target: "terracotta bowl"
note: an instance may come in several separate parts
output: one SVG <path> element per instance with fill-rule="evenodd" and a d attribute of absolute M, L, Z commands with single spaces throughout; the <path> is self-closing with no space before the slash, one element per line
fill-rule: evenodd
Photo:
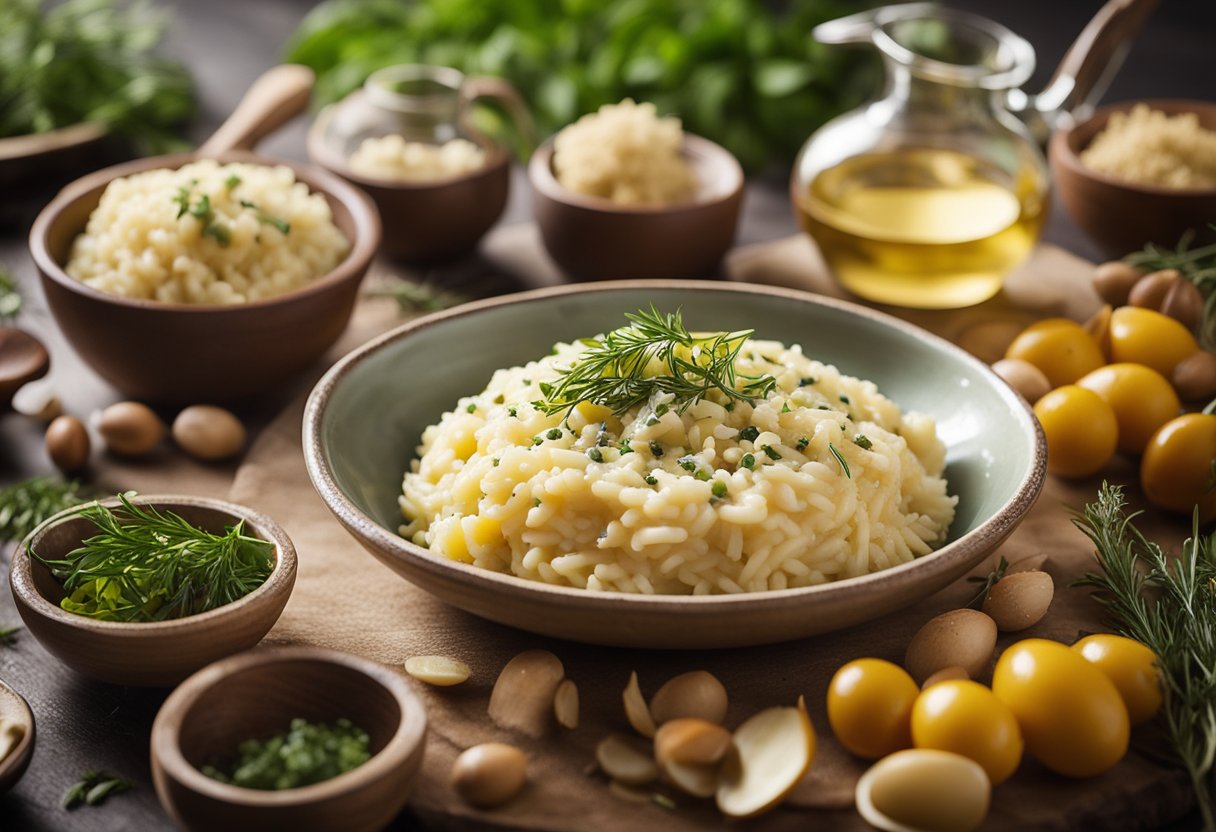
<path fill-rule="evenodd" d="M 553 140 L 546 141 L 533 155 L 528 167 L 534 211 L 546 251 L 568 276 L 577 280 L 695 278 L 711 275 L 733 242 L 743 196 L 744 177 L 739 163 L 728 151 L 705 138 L 685 134 L 684 153 L 701 186 L 691 201 L 668 205 L 644 206 L 622 206 L 605 199 L 577 194 L 559 184 L 552 169 Z"/>
<path fill-rule="evenodd" d="M 253 650 L 212 664 L 189 678 L 170 695 L 156 716 L 151 735 L 152 774 L 160 803 L 182 830 L 290 829 L 297 832 L 370 832 L 387 826 L 407 802 L 419 772 L 425 748 L 426 716 L 422 701 L 403 677 L 374 662 L 336 651 L 304 647 Z M 222 783 L 205 776 L 199 768 L 216 759 L 231 755 L 242 741 L 285 731 L 293 718 L 330 723 L 345 717 L 369 734 L 372 757 L 359 767 L 327 781 L 294 789 L 264 792 Z"/>
<path fill-rule="evenodd" d="M 1196 189 L 1174 189 L 1129 183 L 1091 170 L 1080 161 L 1080 154 L 1106 125 L 1113 113 L 1129 111 L 1136 103 L 1147 103 L 1151 108 L 1170 114 L 1195 113 L 1201 125 L 1208 130 L 1216 130 L 1216 103 L 1185 100 L 1152 100 L 1117 104 L 1098 110 L 1093 117 L 1069 129 L 1057 131 L 1049 142 L 1049 161 L 1060 197 L 1072 219 L 1111 257 L 1121 257 L 1151 242 L 1173 249 L 1187 230 L 1194 230 L 1196 245 L 1216 241 L 1216 233 L 1210 226 L 1216 222 L 1216 188 Z"/>
<path fill-rule="evenodd" d="M 451 604 L 488 619 L 546 635 L 590 643 L 649 648 L 717 648 L 777 642 L 844 628 L 901 608 L 948 585 L 978 563 L 1009 535 L 1033 504 L 1043 484 L 1046 453 L 1042 431 L 1026 403 L 982 363 L 947 342 L 905 322 L 861 306 L 796 291 L 721 282 L 625 281 L 548 289 L 470 304 L 416 320 L 372 341 L 341 360 L 317 385 L 306 406 L 303 447 L 313 485 L 346 529 L 377 558 L 405 578 Z M 400 482 L 424 430 L 465 396 L 483 389 L 496 368 L 521 365 L 549 352 L 552 344 L 611 330 L 624 322 L 623 314 L 653 304 L 662 311 L 681 308 L 690 329 L 731 331 L 755 327 L 757 337 L 801 344 L 806 354 L 837 366 L 843 373 L 869 379 L 904 408 L 932 415 L 947 450 L 946 479 L 959 501 L 947 542 L 937 551 L 903 565 L 861 577 L 805 588 L 734 595 L 660 596 L 596 592 L 535 582 L 435 556 L 398 535 Z"/>
<path fill-rule="evenodd" d="M 0 760 L 0 796 L 13 788 L 25 772 L 33 755 L 36 733 L 33 713 L 24 698 L 2 680 L 0 680 L 0 720 L 14 723 L 24 728 L 24 735 L 10 753 Z"/>
<path fill-rule="evenodd" d="M 216 533 L 243 519 L 247 533 L 275 544 L 275 561 L 271 574 L 262 586 L 235 602 L 201 614 L 161 622 L 131 623 L 94 620 L 62 609 L 63 588 L 46 567 L 28 555 L 31 549 L 47 560 L 61 558 L 97 529 L 91 521 L 75 516 L 75 509 L 60 513 L 32 531 L 12 558 L 10 582 L 17 609 L 31 635 L 65 664 L 84 675 L 109 683 L 150 687 L 170 687 L 211 661 L 245 650 L 259 642 L 278 619 L 294 587 L 298 560 L 292 543 L 280 526 L 264 515 L 242 506 L 217 500 L 183 496 L 139 496 L 132 502 L 176 513 L 192 524 Z M 116 498 L 102 503 L 116 506 Z"/>
<path fill-rule="evenodd" d="M 357 186 L 371 197 L 379 211 L 385 232 L 379 250 L 389 258 L 412 264 L 426 264 L 450 260 L 469 253 L 502 215 L 509 195 L 510 157 L 501 147 L 486 142 L 487 160 L 483 168 L 461 175 L 417 183 L 404 183 L 372 178 L 352 172 L 346 158 L 325 142 L 327 114 L 325 110 L 308 133 L 308 154 L 313 163 Z"/>
<path fill-rule="evenodd" d="M 113 179 L 156 168 L 178 168 L 196 158 L 186 154 L 150 158 L 102 169 L 69 185 L 39 214 L 30 233 L 30 247 L 52 315 L 77 353 L 103 377 L 127 395 L 143 401 L 179 404 L 238 399 L 261 393 L 309 366 L 331 346 L 347 325 L 361 282 L 379 243 L 381 225 L 370 198 L 337 177 L 311 167 L 235 151 L 216 156 L 222 162 L 239 161 L 292 167 L 297 179 L 327 199 L 336 224 L 353 246 L 338 267 L 301 289 L 269 299 L 238 305 L 194 305 L 122 298 L 95 290 L 70 277 L 64 270 L 73 240 L 82 232 L 106 185 Z"/>

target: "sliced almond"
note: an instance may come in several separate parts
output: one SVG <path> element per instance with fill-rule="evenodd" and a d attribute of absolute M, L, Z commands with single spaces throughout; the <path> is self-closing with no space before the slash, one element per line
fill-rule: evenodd
<path fill-rule="evenodd" d="M 618 798 L 629 802 L 641 804 L 649 804 L 652 800 L 652 792 L 644 788 L 627 784 L 614 779 L 609 782 L 609 792 Z"/>
<path fill-rule="evenodd" d="M 674 785 L 685 793 L 698 798 L 710 798 L 716 794 L 718 786 L 720 765 L 716 764 L 710 765 L 682 764 L 669 761 L 666 765 L 660 767 L 663 775 Z"/>
<path fill-rule="evenodd" d="M 470 668 L 461 661 L 449 657 L 432 655 L 411 657 L 404 662 L 404 670 L 412 677 L 431 685 L 443 687 L 456 685 L 467 681 L 470 675 Z"/>
<path fill-rule="evenodd" d="M 623 703 L 626 716 L 631 726 L 641 735 L 648 738 L 654 738 L 656 731 L 656 726 L 650 710 L 641 692 L 637 672 L 631 672 L 629 683 L 623 693 Z"/>
<path fill-rule="evenodd" d="M 815 746 L 815 735 L 804 707 L 773 707 L 757 713 L 742 724 L 734 733 L 732 750 L 725 758 L 716 795 L 717 808 L 730 817 L 752 817 L 774 808 L 804 777 L 812 762 Z"/>
<path fill-rule="evenodd" d="M 570 730 L 577 729 L 579 722 L 579 698 L 577 686 L 571 679 L 565 679 L 559 685 L 556 691 L 554 701 L 554 712 L 557 722 L 563 727 Z"/>
<path fill-rule="evenodd" d="M 25 384 L 16 391 L 11 400 L 11 405 L 14 411 L 28 417 L 47 424 L 62 414 L 62 404 L 50 382 L 46 379 L 39 379 Z"/>
<path fill-rule="evenodd" d="M 695 717 L 720 725 L 725 718 L 728 702 L 727 690 L 716 677 L 705 671 L 691 671 L 677 676 L 667 681 L 656 693 L 650 702 L 650 712 L 656 725 L 661 725 L 669 720 L 687 717 Z"/>
<path fill-rule="evenodd" d="M 523 652 L 512 659 L 501 671 L 491 694 L 488 712 L 491 720 L 501 727 L 522 732 L 533 737 L 542 737 L 551 722 L 557 688 L 564 677 L 564 669 L 560 660 L 551 652 L 537 649 Z"/>
<path fill-rule="evenodd" d="M 655 737 L 655 758 L 661 768 L 671 762 L 688 765 L 711 765 L 719 763 L 728 751 L 732 741 L 731 733 L 720 726 L 706 720 L 694 718 L 682 718 L 669 721 L 658 728 Z"/>
<path fill-rule="evenodd" d="M 660 773 L 658 767 L 648 754 L 639 748 L 626 738 L 614 734 L 609 736 L 600 742 L 596 749 L 596 759 L 601 769 L 611 778 L 628 785 L 641 786 L 657 780 Z"/>

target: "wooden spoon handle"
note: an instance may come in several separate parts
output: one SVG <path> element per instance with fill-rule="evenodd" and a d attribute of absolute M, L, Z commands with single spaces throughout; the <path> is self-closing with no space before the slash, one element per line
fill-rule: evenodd
<path fill-rule="evenodd" d="M 196 151 L 197 157 L 210 157 L 219 155 L 231 150 L 251 150 L 264 138 L 303 111 L 308 106 L 315 75 L 309 68 L 294 64 L 283 64 L 268 70 L 253 83 L 229 118 Z"/>
<path fill-rule="evenodd" d="M 1160 0 L 1109 0 L 1086 26 L 1068 50 L 1047 87 L 1038 97 L 1041 108 L 1071 113 L 1076 121 L 1088 117 L 1088 112 L 1105 91 L 1121 65 L 1132 40 L 1158 7 Z"/>

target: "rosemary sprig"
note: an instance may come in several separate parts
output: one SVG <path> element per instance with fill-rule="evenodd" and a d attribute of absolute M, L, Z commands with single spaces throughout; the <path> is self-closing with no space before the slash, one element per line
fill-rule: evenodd
<path fill-rule="evenodd" d="M 83 503 L 87 498 L 82 496 L 80 483 L 76 480 L 64 481 L 48 477 L 36 477 L 16 484 L 0 491 L 0 542 L 21 540 L 39 524 L 56 513 Z"/>
<path fill-rule="evenodd" d="M 62 801 L 63 809 L 72 810 L 82 805 L 98 806 L 111 796 L 130 790 L 133 786 L 130 782 L 119 776 L 103 771 L 87 771 L 82 775 L 80 780 L 68 789 Z"/>
<path fill-rule="evenodd" d="M 766 396 L 777 385 L 772 375 L 737 376 L 735 366 L 741 348 L 753 330 L 693 335 L 684 327 L 680 309 L 673 313 L 661 313 L 652 306 L 650 310 L 624 315 L 631 323 L 599 337 L 582 340 L 587 349 L 553 382 L 539 385 L 544 398 L 532 404 L 548 415 L 569 411 L 583 401 L 603 405 L 619 415 L 659 394 L 670 394 L 679 413 L 716 390 L 728 400 L 749 401 Z"/>
<path fill-rule="evenodd" d="M 968 582 L 982 584 L 974 595 L 965 606 L 976 610 L 980 609 L 994 585 L 1004 577 L 1009 567 L 1007 559 L 1002 555 L 994 569 L 987 576 L 972 576 L 968 578 Z"/>
<path fill-rule="evenodd" d="M 1197 515 L 1192 532 L 1179 557 L 1168 557 L 1158 544 L 1147 539 L 1132 522 L 1136 515 L 1126 515 L 1122 488 L 1104 483 L 1095 502 L 1088 505 L 1074 522 L 1094 543 L 1100 571 L 1087 574 L 1075 584 L 1090 587 L 1120 633 L 1144 644 L 1157 654 L 1163 688 L 1163 709 L 1159 717 L 1174 753 L 1189 775 L 1205 830 L 1216 830 L 1210 781 L 1216 756 L 1216 536 L 1199 536 Z"/>
<path fill-rule="evenodd" d="M 0 323 L 11 321 L 17 317 L 23 305 L 23 298 L 15 279 L 7 267 L 0 265 Z"/>
<path fill-rule="evenodd" d="M 1176 248 L 1172 251 L 1150 243 L 1141 251 L 1130 254 L 1124 258 L 1125 262 L 1149 272 L 1167 269 L 1175 269 L 1185 278 L 1195 284 L 1205 301 L 1202 320 L 1199 327 L 1200 339 L 1203 346 L 1210 350 L 1216 349 L 1216 244 L 1191 249 L 1190 245 L 1194 237 L 1193 231 L 1188 231 L 1183 235 Z"/>
<path fill-rule="evenodd" d="M 273 544 L 244 534 L 242 520 L 219 535 L 195 527 L 176 514 L 132 504 L 128 495 L 120 495 L 121 505 L 112 509 L 93 503 L 81 509 L 80 514 L 100 530 L 61 560 L 45 560 L 32 551 L 31 555 L 47 566 L 69 595 L 60 604 L 69 611 L 97 619 L 125 621 L 160 621 L 201 613 L 235 601 L 261 585 L 270 574 L 273 563 Z"/>

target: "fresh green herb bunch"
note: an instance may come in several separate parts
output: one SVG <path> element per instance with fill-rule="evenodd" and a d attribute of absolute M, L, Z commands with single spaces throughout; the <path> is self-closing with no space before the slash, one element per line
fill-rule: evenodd
<path fill-rule="evenodd" d="M 858 0 L 791 0 L 779 12 L 762 0 L 631 0 L 611 3 L 594 0 L 329 0 L 309 13 L 286 48 L 286 60 L 311 66 L 318 74 L 315 101 L 323 106 L 354 90 L 373 70 L 397 63 L 425 63 L 452 66 L 467 72 L 507 78 L 525 95 L 542 133 L 549 134 L 604 105 L 627 97 L 654 103 L 661 114 L 679 115 L 686 129 L 725 145 L 749 170 L 789 161 L 813 129 L 859 102 L 877 86 L 877 62 L 865 54 L 818 45 L 808 35 L 816 24 L 863 8 Z M 498 114 L 484 111 L 482 128 L 501 134 L 503 123 Z"/>
<path fill-rule="evenodd" d="M 1204 300 L 1203 317 L 1199 327 L 1200 340 L 1205 349 L 1216 350 L 1216 244 L 1191 249 L 1190 245 L 1195 235 L 1191 231 L 1184 235 L 1175 249 L 1171 251 L 1150 243 L 1141 251 L 1131 254 L 1124 258 L 1127 263 L 1148 272 L 1170 269 L 1175 269 L 1198 288 Z"/>
<path fill-rule="evenodd" d="M 221 782 L 252 789 L 277 790 L 296 788 L 327 780 L 358 767 L 370 758 L 368 734 L 347 720 L 339 718 L 333 725 L 312 723 L 298 718 L 292 720 L 288 731 L 264 740 L 249 739 L 241 743 L 235 761 L 206 765 L 201 769 L 205 775 Z"/>
<path fill-rule="evenodd" d="M 195 108 L 193 85 L 181 63 L 163 59 L 153 53 L 165 30 L 166 18 L 146 2 L 111 0 L 70 0 L 54 5 L 36 0 L 4 0 L 0 5 L 0 137 L 43 132 L 83 122 L 97 122 L 135 141 L 142 152 L 155 153 L 183 146 L 169 129 L 191 117 Z"/>
<path fill-rule="evenodd" d="M 1088 574 L 1076 585 L 1092 587 L 1119 632 L 1146 645 L 1157 655 L 1165 699 L 1159 719 L 1174 752 L 1190 776 L 1205 830 L 1216 830 L 1212 801 L 1211 780 L 1216 753 L 1216 536 L 1199 536 L 1197 519 L 1180 557 L 1168 557 L 1159 545 L 1145 537 L 1126 514 L 1122 488 L 1104 483 L 1095 502 L 1088 505 L 1074 523 L 1094 542 L 1100 571 Z"/>
<path fill-rule="evenodd" d="M 81 494 L 81 486 L 78 480 L 65 481 L 47 477 L 36 477 L 16 484 L 0 491 L 0 542 L 21 540 L 42 522 L 57 513 L 85 502 L 87 498 Z"/>
<path fill-rule="evenodd" d="M 752 330 L 692 336 L 683 324 L 681 312 L 661 313 L 652 306 L 649 312 L 625 313 L 631 324 L 612 331 L 599 338 L 582 339 L 587 348 L 555 381 L 539 384 L 543 399 L 532 403 L 538 410 L 551 415 L 568 411 L 583 401 L 610 407 L 618 415 L 661 394 L 673 395 L 672 406 L 680 412 L 716 390 L 729 400 L 749 401 L 767 396 L 777 384 L 773 376 L 738 376 L 734 367 L 740 351 Z"/>
<path fill-rule="evenodd" d="M 15 279 L 7 267 L 0 265 L 0 323 L 8 322 L 15 319 L 20 312 L 23 304 L 23 298 Z"/>
<path fill-rule="evenodd" d="M 60 604 L 67 611 L 97 619 L 131 622 L 163 621 L 201 613 L 238 600 L 261 585 L 270 576 L 274 560 L 272 543 L 245 534 L 243 520 L 218 535 L 196 527 L 174 513 L 134 504 L 126 494 L 119 496 L 120 505 L 112 509 L 93 502 L 80 510 L 80 516 L 92 522 L 100 530 L 61 560 L 46 560 L 31 551 L 31 555 L 47 566 L 69 595 Z"/>

